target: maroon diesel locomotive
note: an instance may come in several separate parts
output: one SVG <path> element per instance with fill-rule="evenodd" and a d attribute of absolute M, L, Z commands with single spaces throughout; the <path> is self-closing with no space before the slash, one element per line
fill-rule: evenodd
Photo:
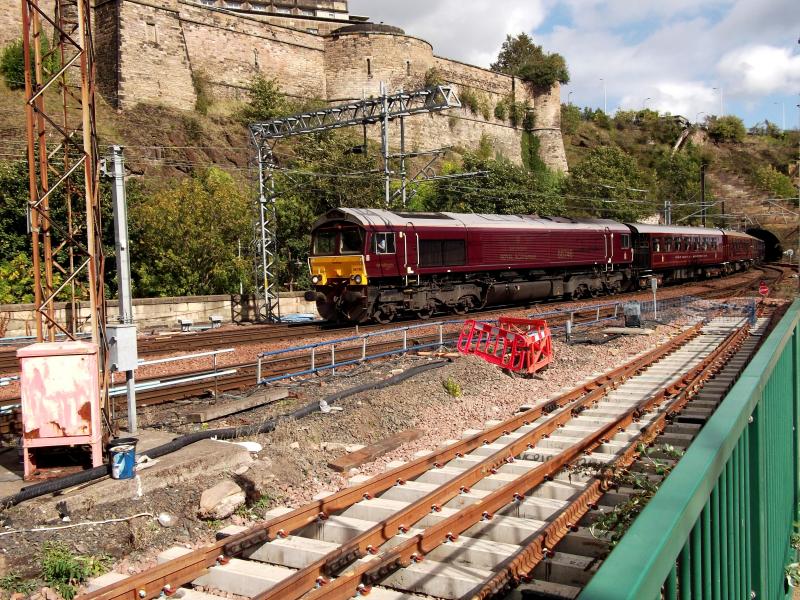
<path fill-rule="evenodd" d="M 463 314 L 486 306 L 564 297 L 575 298 L 612 294 L 644 285 L 654 276 L 666 282 L 717 275 L 729 270 L 744 269 L 759 260 L 757 240 L 743 234 L 710 229 L 621 224 L 612 220 L 522 216 L 439 213 L 400 213 L 383 210 L 342 208 L 330 211 L 315 224 L 312 233 L 312 249 L 309 262 L 314 290 L 306 294 L 307 299 L 316 301 L 321 317 L 332 320 L 389 322 L 402 313 L 427 318 L 439 311 Z M 726 248 L 726 238 L 755 240 L 745 253 L 732 255 Z"/>

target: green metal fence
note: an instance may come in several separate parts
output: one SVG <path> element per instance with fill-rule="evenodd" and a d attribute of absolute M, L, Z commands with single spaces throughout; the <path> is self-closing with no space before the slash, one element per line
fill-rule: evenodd
<path fill-rule="evenodd" d="M 795 560 L 790 541 L 798 505 L 798 416 L 800 412 L 800 303 L 798 299 L 775 328 L 713 416 L 709 420 L 671 474 L 581 594 L 578 600 L 685 600 L 711 599 L 718 600 L 779 599 L 791 597 L 784 578 L 784 567 Z"/>

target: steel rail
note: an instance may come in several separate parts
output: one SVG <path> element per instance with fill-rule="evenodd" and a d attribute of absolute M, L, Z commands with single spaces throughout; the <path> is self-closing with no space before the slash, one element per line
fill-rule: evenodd
<path fill-rule="evenodd" d="M 555 474 L 580 457 L 613 438 L 615 434 L 636 421 L 643 414 L 662 402 L 669 395 L 676 395 L 680 392 L 696 385 L 699 377 L 719 356 L 744 329 L 732 333 L 712 354 L 675 382 L 648 396 L 624 412 L 614 421 L 589 434 L 557 455 L 474 503 L 406 540 L 373 560 L 356 564 L 349 570 L 329 581 L 314 593 L 314 600 L 348 600 L 359 594 L 363 594 L 392 573 L 419 561 L 439 546 L 455 539 L 465 531 L 509 504 L 522 501 L 531 489 L 553 478 Z M 573 516 L 573 511 L 564 511 L 554 525 L 564 536 L 569 529 L 564 515 Z M 537 535 L 540 545 L 548 541 L 549 526 Z M 266 591 L 253 599 L 262 600 L 268 596 Z M 545 553 L 550 551 L 546 546 L 542 546 Z"/>
<path fill-rule="evenodd" d="M 551 554 L 552 550 L 597 503 L 610 487 L 604 475 L 614 468 L 626 468 L 639 458 L 641 447 L 651 445 L 664 430 L 669 422 L 683 409 L 693 395 L 726 364 L 739 349 L 750 328 L 745 326 L 732 334 L 709 358 L 710 360 L 680 392 L 668 400 L 668 406 L 634 438 L 630 440 L 626 449 L 602 469 L 602 473 L 569 506 L 565 507 L 543 533 L 531 540 L 513 556 L 507 559 L 499 572 L 472 596 L 472 600 L 482 600 L 510 592 L 513 587 L 528 578 L 537 565 Z"/>
<path fill-rule="evenodd" d="M 167 562 L 147 571 L 83 596 L 87 600 L 139 600 L 158 597 L 166 584 L 175 589 L 197 578 L 209 568 L 241 554 L 249 549 L 288 534 L 316 521 L 321 516 L 343 511 L 368 496 L 373 496 L 426 472 L 437 463 L 444 463 L 494 441 L 509 431 L 526 425 L 598 389 L 615 386 L 681 346 L 699 334 L 702 324 L 697 324 L 676 336 L 666 343 L 634 360 L 571 390 L 555 400 L 544 402 L 529 410 L 518 414 L 495 426 L 439 451 L 378 475 L 365 483 L 344 489 L 332 495 L 252 528 L 181 557 Z"/>
<path fill-rule="evenodd" d="M 296 600 L 313 587 L 320 577 L 335 575 L 354 561 L 374 553 L 383 544 L 404 529 L 408 529 L 432 510 L 436 510 L 495 471 L 518 455 L 563 427 L 583 410 L 595 404 L 631 374 L 627 373 L 622 376 L 592 390 L 576 399 L 566 402 L 551 412 L 549 419 L 473 466 L 369 529 L 364 531 L 335 550 L 257 596 L 255 600 Z M 439 460 L 432 465 L 437 468 L 443 465 L 445 461 Z M 505 427 L 502 433 L 507 434 L 512 428 Z M 464 452 L 457 452 L 453 457 L 457 457 Z M 319 517 L 325 519 L 325 513 L 321 513 Z"/>

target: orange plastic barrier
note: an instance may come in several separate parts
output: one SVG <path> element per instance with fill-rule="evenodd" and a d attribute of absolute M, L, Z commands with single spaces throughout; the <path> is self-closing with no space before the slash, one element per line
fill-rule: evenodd
<path fill-rule="evenodd" d="M 457 350 L 463 354 L 473 354 L 508 371 L 530 375 L 535 373 L 548 365 L 553 359 L 552 340 L 550 331 L 545 320 L 522 319 L 502 317 L 497 325 L 470 320 L 466 321 L 458 341 Z"/>

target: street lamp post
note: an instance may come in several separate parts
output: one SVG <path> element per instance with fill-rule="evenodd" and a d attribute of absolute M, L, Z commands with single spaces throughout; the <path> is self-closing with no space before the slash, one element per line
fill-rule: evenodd
<path fill-rule="evenodd" d="M 648 97 L 644 99 L 643 104 L 643 110 L 646 110 L 647 108 L 647 102 L 653 99 L 650 97 Z"/>
<path fill-rule="evenodd" d="M 700 115 L 704 115 L 708 116 L 706 112 L 702 111 L 701 111 L 696 114 L 695 123 L 696 125 L 699 124 L 699 119 Z"/>
<path fill-rule="evenodd" d="M 724 91 L 722 87 L 718 87 L 714 87 L 713 90 L 717 91 L 718 89 L 720 96 L 720 117 L 724 116 Z"/>
<path fill-rule="evenodd" d="M 571 96 L 572 96 L 574 92 L 572 91 L 571 90 L 568 94 L 568 105 L 571 106 Z"/>
<path fill-rule="evenodd" d="M 782 102 L 774 102 L 775 107 L 776 106 L 780 105 L 781 107 L 781 115 L 782 131 L 786 131 L 786 125 L 785 106 L 785 102 L 781 101 Z"/>
<path fill-rule="evenodd" d="M 603 85 L 604 107 L 604 113 L 606 114 L 608 113 L 607 108 L 607 91 L 606 82 L 604 78 L 600 78 L 600 82 L 601 81 Z"/>

